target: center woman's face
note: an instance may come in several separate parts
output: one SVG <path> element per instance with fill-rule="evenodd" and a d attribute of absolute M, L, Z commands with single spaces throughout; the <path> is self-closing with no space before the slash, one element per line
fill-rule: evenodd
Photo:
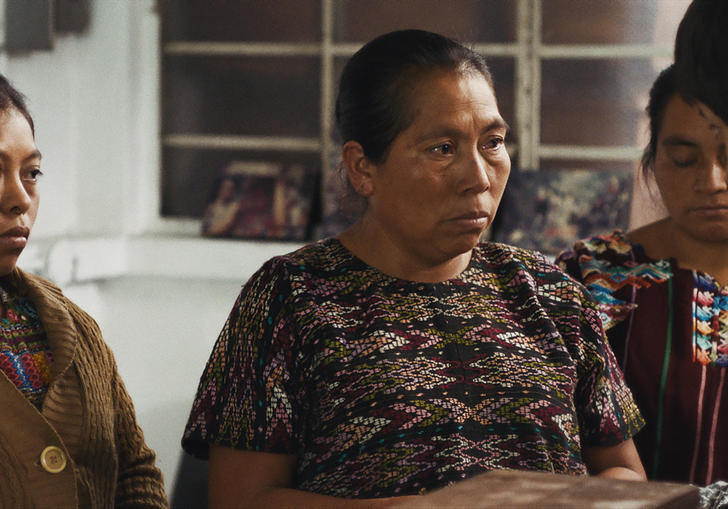
<path fill-rule="evenodd" d="M 439 263 L 468 251 L 476 245 L 481 234 L 492 222 L 505 187 L 510 170 L 510 161 L 504 142 L 508 129 L 499 112 L 492 88 L 479 73 L 440 72 L 431 75 L 414 90 L 411 102 L 414 113 L 413 123 L 395 138 L 385 162 L 375 167 L 372 192 L 366 213 L 400 244 L 408 248 L 410 253 L 423 260 Z"/>
<path fill-rule="evenodd" d="M 705 107 L 699 104 L 688 104 L 676 94 L 667 104 L 659 135 L 654 169 L 656 181 L 666 207 L 674 225 L 689 237 L 704 242 L 728 242 L 728 159 L 726 139 L 722 132 L 724 128 L 709 119 L 705 113 Z"/>

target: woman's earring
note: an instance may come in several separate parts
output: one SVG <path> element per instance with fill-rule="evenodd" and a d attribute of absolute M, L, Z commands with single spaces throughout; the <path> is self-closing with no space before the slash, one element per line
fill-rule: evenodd
<path fill-rule="evenodd" d="M 357 193 L 364 197 L 368 197 L 372 192 L 372 188 L 371 183 L 364 181 L 357 186 Z"/>

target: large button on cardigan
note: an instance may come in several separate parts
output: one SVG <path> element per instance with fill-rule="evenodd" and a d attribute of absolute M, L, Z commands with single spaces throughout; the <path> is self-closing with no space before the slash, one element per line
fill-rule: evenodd
<path fill-rule="evenodd" d="M 18 291 L 27 295 L 36 306 L 53 354 L 53 378 L 40 411 L 20 392 L 4 373 L 0 375 L 0 508 L 35 507 L 168 507 L 161 473 L 155 465 L 155 455 L 145 444 L 142 432 L 136 421 L 132 402 L 118 374 L 112 353 L 104 342 L 94 320 L 64 296 L 59 289 L 47 281 L 16 269 L 8 278 Z M 57 447 L 67 460 L 67 465 L 57 473 L 47 471 L 40 462 L 43 451 L 50 446 Z"/>

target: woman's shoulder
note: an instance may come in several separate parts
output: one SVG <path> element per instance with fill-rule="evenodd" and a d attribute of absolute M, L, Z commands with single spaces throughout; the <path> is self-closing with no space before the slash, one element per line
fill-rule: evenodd
<path fill-rule="evenodd" d="M 476 252 L 487 258 L 495 260 L 502 260 L 519 259 L 528 260 L 538 258 L 542 256 L 538 251 L 523 248 L 513 245 L 490 241 L 480 242 L 476 247 Z"/>
<path fill-rule="evenodd" d="M 336 238 L 326 238 L 305 245 L 291 252 L 270 258 L 260 269 L 267 271 L 284 271 L 288 273 L 314 273 L 325 272 L 338 269 L 351 263 L 353 257 Z"/>
<path fill-rule="evenodd" d="M 85 326 L 98 330 L 98 326 L 93 318 L 79 306 L 66 296 L 60 287 L 47 279 L 38 275 L 26 272 L 16 268 L 12 273 L 13 280 L 20 292 L 29 297 L 42 317 L 51 313 L 56 317 L 61 317 L 64 311 L 69 313 L 71 319 Z"/>
<path fill-rule="evenodd" d="M 550 281 L 569 279 L 562 269 L 554 263 L 554 261 L 541 252 L 516 246 L 494 242 L 486 242 L 478 245 L 479 260 L 481 265 L 487 270 L 494 270 L 508 277 L 508 274 L 527 273 L 537 282 L 545 284 Z"/>
<path fill-rule="evenodd" d="M 11 275 L 13 283 L 20 293 L 30 298 L 41 313 L 62 308 L 64 309 L 71 307 L 77 309 L 81 313 L 85 313 L 69 299 L 57 285 L 44 277 L 15 268 Z"/>
<path fill-rule="evenodd" d="M 617 230 L 610 233 L 595 235 L 578 241 L 573 245 L 572 249 L 562 252 L 556 259 L 558 261 L 572 257 L 579 257 L 586 256 L 596 259 L 607 259 L 631 257 L 637 246 L 626 233 L 620 230 Z"/>
<path fill-rule="evenodd" d="M 62 291 L 57 285 L 45 278 L 36 274 L 24 271 L 16 266 L 11 273 L 7 277 L 8 282 L 12 285 L 17 292 L 26 296 L 32 293 L 40 292 L 53 298 L 61 300 L 66 299 Z"/>
<path fill-rule="evenodd" d="M 544 271 L 559 270 L 547 256 L 538 251 L 507 244 L 495 242 L 483 242 L 478 245 L 476 249 L 480 254 L 481 258 L 489 262 L 497 265 L 510 264 L 515 264 L 527 269 L 534 269 Z"/>
<path fill-rule="evenodd" d="M 351 272 L 358 268 L 357 261 L 349 251 L 335 238 L 326 238 L 303 246 L 291 252 L 270 258 L 261 266 L 245 284 L 243 294 L 256 294 L 272 292 L 279 294 L 285 293 L 290 296 L 299 292 L 293 290 L 316 287 L 322 282 L 339 279 L 346 273 L 351 281 Z"/>
<path fill-rule="evenodd" d="M 501 285 L 509 291 L 517 291 L 526 287 L 537 296 L 542 305 L 554 306 L 558 308 L 578 306 L 583 306 L 585 301 L 589 299 L 586 289 L 578 281 L 574 279 L 551 259 L 541 252 L 506 244 L 494 243 L 488 243 L 479 245 L 485 271 L 496 273 Z"/>
<path fill-rule="evenodd" d="M 667 218 L 643 226 L 630 232 L 629 236 L 634 245 L 639 247 L 640 252 L 643 253 L 644 257 L 647 261 L 655 262 L 661 260 L 666 260 L 672 257 L 674 250 L 676 240 L 670 222 Z"/>
<path fill-rule="evenodd" d="M 629 271 L 644 258 L 641 247 L 633 242 L 629 235 L 619 230 L 610 233 L 597 235 L 577 241 L 572 248 L 561 253 L 556 257 L 555 262 L 560 268 L 576 279 L 585 283 L 596 274 L 614 274 Z"/>
<path fill-rule="evenodd" d="M 94 318 L 64 294 L 62 290 L 54 283 L 36 274 L 28 273 L 16 268 L 11 275 L 20 293 L 30 299 L 40 318 L 46 333 L 54 346 L 54 356 L 58 354 L 57 361 L 62 362 L 75 358 L 79 363 L 79 352 L 84 352 L 82 357 L 87 360 L 92 358 L 106 366 L 113 366 L 113 355 L 109 347 L 105 342 L 100 329 Z"/>

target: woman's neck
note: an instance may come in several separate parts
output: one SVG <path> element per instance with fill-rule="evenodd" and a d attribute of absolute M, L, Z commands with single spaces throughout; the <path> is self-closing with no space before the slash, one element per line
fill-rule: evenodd
<path fill-rule="evenodd" d="M 445 281 L 456 277 L 469 265 L 472 250 L 452 257 L 443 256 L 439 259 L 423 256 L 404 245 L 380 229 L 364 220 L 361 220 L 337 237 L 340 242 L 357 257 L 369 265 L 384 273 L 397 278 L 411 281 L 433 283 Z"/>
<path fill-rule="evenodd" d="M 676 227 L 669 217 L 630 232 L 629 237 L 632 242 L 642 245 L 648 257 L 655 259 L 662 259 L 671 258 L 675 259 L 681 268 L 695 270 L 708 274 L 714 278 L 722 285 L 728 284 L 728 242 L 718 242 L 704 241 L 690 236 L 680 229 Z"/>

